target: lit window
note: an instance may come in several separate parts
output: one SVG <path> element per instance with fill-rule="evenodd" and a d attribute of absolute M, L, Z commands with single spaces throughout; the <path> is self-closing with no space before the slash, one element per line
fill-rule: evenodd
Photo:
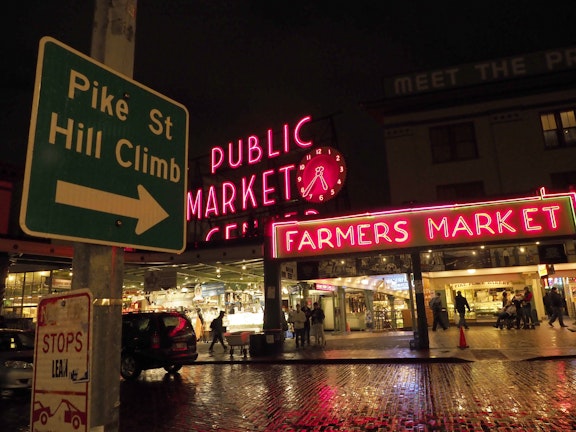
<path fill-rule="evenodd" d="M 540 116 L 545 148 L 551 149 L 576 146 L 576 116 L 574 110 L 564 110 L 540 114 Z"/>

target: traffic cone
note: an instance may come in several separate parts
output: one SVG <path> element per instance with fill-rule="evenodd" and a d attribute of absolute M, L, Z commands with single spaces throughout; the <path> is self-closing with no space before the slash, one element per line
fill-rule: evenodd
<path fill-rule="evenodd" d="M 463 349 L 469 347 L 467 344 L 463 327 L 460 327 L 460 335 L 459 348 Z"/>
<path fill-rule="evenodd" d="M 351 333 L 351 329 L 349 324 L 350 323 L 346 322 L 346 331 L 347 333 Z"/>

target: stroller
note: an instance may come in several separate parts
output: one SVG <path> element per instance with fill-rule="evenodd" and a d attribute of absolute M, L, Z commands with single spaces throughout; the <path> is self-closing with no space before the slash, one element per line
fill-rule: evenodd
<path fill-rule="evenodd" d="M 505 326 L 509 330 L 516 326 L 517 317 L 517 309 L 514 304 L 510 304 L 502 309 L 499 313 L 496 323 L 494 327 L 501 329 Z"/>

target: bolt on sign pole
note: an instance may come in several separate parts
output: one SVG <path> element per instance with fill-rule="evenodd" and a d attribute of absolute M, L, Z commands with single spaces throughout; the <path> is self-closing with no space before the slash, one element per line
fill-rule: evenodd
<path fill-rule="evenodd" d="M 92 291 L 94 309 L 93 335 L 92 378 L 90 400 L 90 429 L 105 432 L 115 432 L 119 430 L 120 370 L 122 291 L 124 268 L 124 251 L 122 247 L 97 245 L 84 243 L 75 243 L 74 248 L 72 289 L 88 288 Z M 133 74 L 137 0 L 95 0 L 95 4 L 90 57 L 131 78 Z"/>

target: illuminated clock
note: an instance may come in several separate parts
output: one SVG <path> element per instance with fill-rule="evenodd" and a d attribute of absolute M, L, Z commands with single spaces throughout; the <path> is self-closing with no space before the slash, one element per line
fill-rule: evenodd
<path fill-rule="evenodd" d="M 297 167 L 296 181 L 299 192 L 303 199 L 310 202 L 319 203 L 327 201 L 335 197 L 343 186 L 346 176 L 346 166 L 345 161 L 341 153 L 332 147 L 321 147 L 313 150 L 306 154 Z"/>

